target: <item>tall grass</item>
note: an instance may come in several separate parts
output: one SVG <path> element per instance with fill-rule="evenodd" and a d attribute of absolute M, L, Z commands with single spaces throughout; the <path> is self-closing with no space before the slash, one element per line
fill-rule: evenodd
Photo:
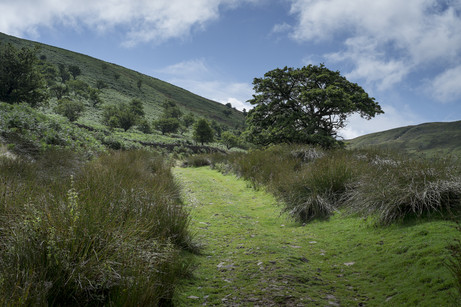
<path fill-rule="evenodd" d="M 169 166 L 162 158 L 142 151 L 107 154 L 76 169 L 69 169 L 61 165 L 61 171 L 67 169 L 62 176 L 51 175 L 45 169 L 54 168 L 49 160 L 46 168 L 37 163 L 5 159 L 0 160 L 0 305 L 146 305 L 151 306 L 165 303 L 171 300 L 179 280 L 189 274 L 190 266 L 181 256 L 181 250 L 194 248 L 188 228 L 189 217 L 180 200 L 178 187 L 173 178 Z"/>
<path fill-rule="evenodd" d="M 419 217 L 424 215 L 453 216 L 461 207 L 461 168 L 457 160 L 445 159 L 427 159 L 410 157 L 400 153 L 375 149 L 359 150 L 337 150 L 325 151 L 311 146 L 275 146 L 265 150 L 256 150 L 245 153 L 236 153 L 227 155 L 200 157 L 216 168 L 232 171 L 250 182 L 255 188 L 264 187 L 278 197 L 283 205 L 282 211 L 287 212 L 300 222 L 305 222 L 318 218 L 327 218 L 341 208 L 350 213 L 369 217 L 378 224 L 386 225 L 413 216 Z"/>
<path fill-rule="evenodd" d="M 382 155 L 372 154 L 359 156 L 367 162 L 367 167 L 363 169 L 360 176 L 348 191 L 348 198 L 347 205 L 350 212 L 360 214 L 366 217 L 370 216 L 376 219 L 377 224 L 387 225 L 413 216 L 419 217 L 430 214 L 449 217 L 456 213 L 461 207 L 461 170 L 459 164 L 449 159 L 423 159 L 411 158 L 397 153 Z"/>

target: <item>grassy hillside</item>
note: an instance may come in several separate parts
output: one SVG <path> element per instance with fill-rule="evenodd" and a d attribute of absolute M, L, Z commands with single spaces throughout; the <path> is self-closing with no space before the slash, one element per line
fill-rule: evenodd
<path fill-rule="evenodd" d="M 126 132 L 119 129 L 109 131 L 103 122 L 103 111 L 106 106 L 126 104 L 136 99 L 141 101 L 144 109 L 146 122 L 152 125 L 153 120 L 159 119 L 163 111 L 162 105 L 166 102 L 175 104 L 184 115 L 191 113 L 198 119 L 203 117 L 213 122 L 224 130 L 241 130 L 244 126 L 244 116 L 240 111 L 196 95 L 188 91 L 163 81 L 111 63 L 106 62 L 81 54 L 55 47 L 17 38 L 0 33 L 0 43 L 4 45 L 10 43 L 17 48 L 38 48 L 36 54 L 43 65 L 51 66 L 59 75 L 59 65 L 64 65 L 67 69 L 71 66 L 77 66 L 82 72 L 76 79 L 81 82 L 90 89 L 96 89 L 101 82 L 106 86 L 96 91 L 103 102 L 99 106 L 93 106 L 89 99 L 79 97 L 74 93 L 71 99 L 84 101 L 85 110 L 75 123 L 78 127 L 86 127 L 101 134 L 115 138 L 120 142 L 169 143 L 176 143 L 180 141 L 192 141 L 191 127 L 182 130 L 180 134 L 169 134 L 163 135 L 158 131 L 154 130 L 150 133 L 143 133 L 135 129 L 131 129 Z M 46 114 L 54 115 L 58 97 L 50 90 L 50 100 L 38 110 Z M 65 85 L 57 76 L 52 82 Z M 66 82 L 66 87 L 71 86 Z"/>
<path fill-rule="evenodd" d="M 107 84 L 108 88 L 102 89 L 102 98 L 104 103 L 115 104 L 122 102 L 127 102 L 134 98 L 141 99 L 145 104 L 146 112 L 152 119 L 160 113 L 160 104 L 167 100 L 176 102 L 184 112 L 192 112 L 198 116 L 206 117 L 211 120 L 215 120 L 232 128 L 243 125 L 244 119 L 242 113 L 234 109 L 231 109 L 232 113 L 228 117 L 222 112 L 229 108 L 215 101 L 201 97 L 181 88 L 160 80 L 117 65 L 100 60 L 78 53 L 55 47 L 10 36 L 0 33 L 0 43 L 10 43 L 19 47 L 39 47 L 38 56 L 45 56 L 46 60 L 54 64 L 77 65 L 81 70 L 83 74 L 77 78 L 86 82 L 91 86 L 95 87 L 96 81 L 101 80 Z M 141 89 L 138 89 L 137 83 L 140 79 L 142 83 Z M 87 118 L 91 119 L 90 114 L 87 114 Z"/>
<path fill-rule="evenodd" d="M 454 122 L 442 122 L 428 123 L 412 126 L 403 127 L 366 135 L 358 137 L 347 142 L 350 148 L 361 148 L 369 146 L 382 146 L 404 150 L 409 153 L 414 153 L 423 154 L 428 156 L 439 155 L 445 155 L 449 154 L 454 155 L 461 156 L 461 120 Z"/>

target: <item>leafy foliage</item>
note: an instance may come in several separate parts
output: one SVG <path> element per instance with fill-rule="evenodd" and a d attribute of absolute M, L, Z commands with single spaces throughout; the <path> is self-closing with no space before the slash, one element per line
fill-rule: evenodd
<path fill-rule="evenodd" d="M 47 93 L 45 80 L 37 68 L 38 60 L 33 50 L 25 48 L 18 50 L 10 44 L 5 45 L 0 45 L 0 100 L 10 103 L 26 102 L 32 106 L 35 106 L 43 102 L 47 99 Z"/>
<path fill-rule="evenodd" d="M 234 147 L 238 146 L 239 142 L 239 138 L 233 133 L 229 131 L 224 131 L 221 136 L 221 140 L 220 140 L 223 145 L 225 145 L 228 150 Z"/>
<path fill-rule="evenodd" d="M 153 123 L 154 127 L 158 130 L 163 134 L 170 133 L 176 133 L 178 130 L 180 126 L 180 122 L 175 118 L 160 118 L 159 120 L 155 120 Z"/>
<path fill-rule="evenodd" d="M 213 131 L 209 124 L 207 120 L 203 119 L 199 119 L 194 126 L 194 132 L 193 136 L 195 141 L 199 142 L 202 146 L 205 142 L 206 143 L 212 142 L 214 140 Z"/>
<path fill-rule="evenodd" d="M 322 64 L 318 66 L 311 65 L 298 69 L 289 68 L 277 69 L 267 72 L 263 78 L 255 78 L 253 82 L 256 94 L 249 102 L 255 106 L 248 114 L 247 120 L 249 140 L 255 144 L 264 145 L 282 143 L 294 143 L 319 144 L 325 147 L 332 147 L 338 143 L 335 139 L 337 129 L 344 128 L 347 117 L 354 113 L 358 113 L 364 118 L 369 119 L 383 112 L 378 104 L 358 85 L 348 81 L 337 72 L 331 71 Z"/>
<path fill-rule="evenodd" d="M 59 100 L 57 105 L 55 108 L 55 112 L 61 115 L 66 117 L 72 122 L 76 121 L 80 115 L 84 110 L 84 105 L 83 103 L 79 101 L 71 100 L 69 98 L 66 98 Z"/>

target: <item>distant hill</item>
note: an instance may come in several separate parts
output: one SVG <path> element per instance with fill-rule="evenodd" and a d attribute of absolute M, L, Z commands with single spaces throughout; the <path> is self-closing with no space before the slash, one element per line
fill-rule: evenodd
<path fill-rule="evenodd" d="M 358 137 L 347 141 L 348 147 L 353 148 L 360 148 L 370 146 L 382 146 L 390 148 L 400 149 L 412 154 L 421 154 L 429 156 L 440 155 L 455 155 L 461 157 L 461 120 L 454 122 L 442 122 L 426 123 L 418 125 L 397 128 L 381 132 L 374 133 Z"/>
<path fill-rule="evenodd" d="M 244 117 L 242 112 L 219 103 L 199 96 L 181 88 L 160 80 L 123 67 L 115 64 L 96 59 L 86 55 L 51 46 L 18 38 L 0 33 L 0 43 L 10 43 L 17 47 L 40 47 L 36 55 L 53 64 L 76 65 L 81 69 L 82 75 L 77 78 L 95 87 L 98 80 L 105 82 L 109 87 L 102 89 L 100 95 L 105 104 L 117 104 L 123 102 L 128 102 L 134 98 L 140 99 L 144 104 L 147 118 L 151 120 L 157 117 L 161 111 L 161 104 L 167 100 L 175 102 L 181 109 L 185 113 L 191 112 L 198 117 L 204 117 L 226 126 L 232 129 L 243 128 L 244 122 Z M 98 121 L 98 113 L 90 110 L 80 121 L 89 122 Z M 141 82 L 141 89 L 138 88 L 138 82 Z"/>

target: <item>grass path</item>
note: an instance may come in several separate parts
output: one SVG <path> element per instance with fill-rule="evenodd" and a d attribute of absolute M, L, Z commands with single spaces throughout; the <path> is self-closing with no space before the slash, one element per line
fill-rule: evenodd
<path fill-rule="evenodd" d="M 357 218 L 342 217 L 338 214 L 328 221 L 320 221 L 301 226 L 279 215 L 279 210 L 273 197 L 262 191 L 256 191 L 248 187 L 246 182 L 231 175 L 225 176 L 208 168 L 177 168 L 173 171 L 183 187 L 184 198 L 191 211 L 192 227 L 198 241 L 204 245 L 201 256 L 197 256 L 197 268 L 192 279 L 188 280 L 181 290 L 178 304 L 184 306 L 214 305 L 237 306 L 384 306 L 450 306 L 454 289 L 452 278 L 443 263 L 447 253 L 444 247 L 457 235 L 450 222 L 434 221 L 381 228 L 373 228 Z"/>

